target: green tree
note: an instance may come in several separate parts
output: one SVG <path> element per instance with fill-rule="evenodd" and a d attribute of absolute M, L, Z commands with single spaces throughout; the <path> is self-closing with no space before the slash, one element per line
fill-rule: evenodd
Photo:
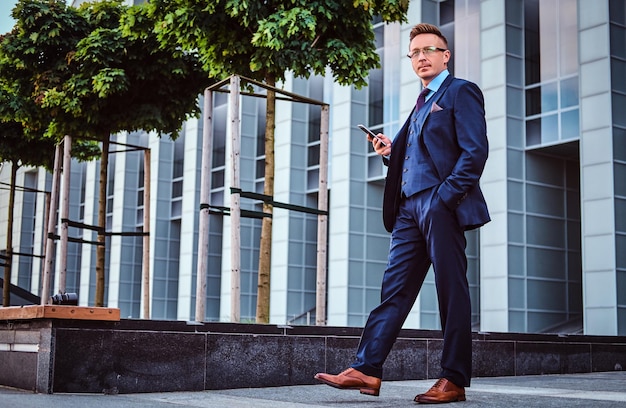
<path fill-rule="evenodd" d="M 31 97 L 33 93 L 33 85 L 29 77 L 19 75 L 24 73 L 6 65 L 8 60 L 4 51 L 15 45 L 10 42 L 13 37 L 2 35 L 0 39 L 0 163 L 11 163 L 11 170 L 8 211 L 7 238 L 7 250 L 8 261 L 4 271 L 5 282 L 10 283 L 11 275 L 13 215 L 16 189 L 16 177 L 19 167 L 24 166 L 43 167 L 51 171 L 53 162 L 56 143 L 55 139 L 41 137 L 42 127 L 49 122 L 49 115 L 39 108 Z M 100 150 L 93 142 L 83 142 L 77 144 L 75 151 L 77 158 L 86 160 L 96 156 Z M 3 306 L 10 306 L 10 287 L 8 283 L 3 289 Z"/>
<path fill-rule="evenodd" d="M 159 47 L 156 36 L 148 28 L 154 25 L 142 14 L 133 14 L 134 30 L 121 30 L 120 19 L 134 8 L 121 5 L 121 0 L 108 0 L 83 4 L 78 8 L 67 6 L 64 0 L 21 0 L 12 12 L 17 26 L 3 41 L 5 70 L 3 74 L 10 75 L 11 69 L 18 85 L 28 87 L 20 78 L 27 78 L 31 83 L 31 100 L 50 117 L 45 124 L 36 113 L 31 115 L 30 122 L 45 130 L 44 135 L 59 141 L 65 134 L 80 140 L 98 140 L 102 145 L 102 153 L 100 161 L 98 227 L 105 228 L 107 171 L 110 135 L 122 131 L 146 130 L 176 138 L 185 120 L 199 114 L 198 96 L 210 81 L 193 51 L 183 52 L 174 44 Z M 104 285 L 105 235 L 99 234 L 96 255 L 96 306 L 104 306 Z"/>
<path fill-rule="evenodd" d="M 272 86 L 285 79 L 285 73 L 290 71 L 297 77 L 308 77 L 312 74 L 324 75 L 328 66 L 336 82 L 345 85 L 354 85 L 359 88 L 367 84 L 366 78 L 370 70 L 379 66 L 379 60 L 376 53 L 372 23 L 372 17 L 379 14 L 384 22 L 405 21 L 409 0 L 372 1 L 366 0 L 216 0 L 212 1 L 190 0 L 152 0 L 146 5 L 150 15 L 158 21 L 155 30 L 162 45 L 177 44 L 184 50 L 197 50 L 201 61 L 212 77 L 225 78 L 234 74 L 249 77 Z M 272 231 L 272 219 L 264 216 L 261 235 L 256 319 L 258 323 L 269 323 L 270 264 Z M 264 194 L 272 196 L 274 192 L 274 158 L 275 96 L 273 91 L 268 91 L 265 138 L 265 177 Z M 264 211 L 271 214 L 272 206 L 264 203 Z"/>
<path fill-rule="evenodd" d="M 8 122 L 0 121 L 0 163 L 11 162 L 11 171 L 8 210 L 8 216 L 6 242 L 6 253 L 7 259 L 4 269 L 3 306 L 6 307 L 10 306 L 10 286 L 12 270 L 12 264 L 13 242 L 12 238 L 13 224 L 13 216 L 16 187 L 16 177 L 18 168 L 22 165 L 42 166 L 51 167 L 54 149 L 54 145 L 53 141 L 49 139 L 45 140 L 42 139 L 30 140 L 24 137 L 24 130 L 20 123 L 16 122 Z"/>

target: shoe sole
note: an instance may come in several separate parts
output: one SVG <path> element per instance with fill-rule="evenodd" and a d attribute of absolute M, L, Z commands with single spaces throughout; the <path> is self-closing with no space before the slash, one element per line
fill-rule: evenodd
<path fill-rule="evenodd" d="M 415 398 L 414 401 L 418 403 L 429 404 L 449 403 L 452 402 L 462 402 L 467 400 L 464 396 L 460 396 L 455 399 L 453 399 L 445 401 L 432 399 L 424 398 Z"/>
<path fill-rule="evenodd" d="M 353 386 L 355 387 L 350 387 L 342 386 L 326 380 L 319 378 L 317 378 L 317 380 L 322 382 L 325 384 L 338 389 L 349 390 L 359 390 L 361 394 L 373 396 L 379 396 L 379 390 L 372 388 Z"/>

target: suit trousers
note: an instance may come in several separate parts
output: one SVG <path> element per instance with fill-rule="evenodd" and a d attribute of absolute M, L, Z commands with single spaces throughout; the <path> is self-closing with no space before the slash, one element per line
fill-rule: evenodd
<path fill-rule="evenodd" d="M 417 193 L 402 200 L 392 233 L 387 266 L 383 276 L 380 305 L 371 311 L 361 337 L 355 361 L 351 366 L 367 375 L 382 378 L 383 365 L 416 299 L 431 264 L 434 270 L 443 338 L 443 348 L 441 360 L 441 377 L 446 378 L 459 386 L 469 386 L 472 368 L 471 306 L 467 276 L 466 239 L 453 211 L 448 208 L 437 194 L 437 186 Z"/>

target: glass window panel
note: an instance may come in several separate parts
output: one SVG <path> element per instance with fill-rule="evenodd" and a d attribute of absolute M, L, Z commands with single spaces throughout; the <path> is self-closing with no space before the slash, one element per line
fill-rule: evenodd
<path fill-rule="evenodd" d="M 349 281 L 350 286 L 354 287 L 363 286 L 365 277 L 363 271 L 363 262 L 351 261 L 349 264 L 348 283 Z"/>
<path fill-rule="evenodd" d="M 527 262 L 528 266 L 528 276 L 538 277 L 552 279 L 565 280 L 566 264 L 566 253 L 562 250 L 554 250 L 528 247 L 527 252 L 528 258 Z"/>
<path fill-rule="evenodd" d="M 613 58 L 611 61 L 611 84 L 614 91 L 626 92 L 626 62 Z"/>
<path fill-rule="evenodd" d="M 524 215 L 519 214 L 508 213 L 508 241 L 512 243 L 520 243 L 520 244 L 524 242 Z"/>
<path fill-rule="evenodd" d="M 619 0 L 609 0 L 609 18 L 611 22 L 617 23 L 621 25 L 626 25 L 626 2 Z"/>
<path fill-rule="evenodd" d="M 141 189 L 137 191 L 137 205 L 138 207 L 143 206 L 144 196 L 144 191 L 145 190 Z"/>
<path fill-rule="evenodd" d="M 182 177 L 184 169 L 184 136 L 180 136 L 182 137 L 177 138 L 174 144 L 174 156 L 173 171 L 172 178 Z"/>
<path fill-rule="evenodd" d="M 565 140 L 570 139 L 575 139 L 579 138 L 580 134 L 579 121 L 579 113 L 578 109 L 564 112 L 561 115 L 561 139 Z"/>
<path fill-rule="evenodd" d="M 216 191 L 211 193 L 210 203 L 213 205 L 223 205 L 224 201 L 224 192 L 225 191 L 221 190 L 220 191 Z"/>
<path fill-rule="evenodd" d="M 423 310 L 433 311 L 437 310 L 437 299 L 436 290 L 434 290 L 434 285 L 430 284 L 424 284 L 424 286 L 420 293 L 421 295 L 421 303 Z"/>
<path fill-rule="evenodd" d="M 138 209 L 136 213 L 136 224 L 142 225 L 143 223 L 143 209 Z"/>
<path fill-rule="evenodd" d="M 372 155 L 368 157 L 368 178 L 377 178 L 382 177 L 383 173 L 383 167 L 384 165 L 379 155 Z"/>
<path fill-rule="evenodd" d="M 622 127 L 626 127 L 626 96 L 621 94 L 613 93 L 612 96 L 613 100 L 612 101 L 612 112 L 614 124 Z"/>
<path fill-rule="evenodd" d="M 365 285 L 376 288 L 380 288 L 384 271 L 385 271 L 385 265 L 386 264 L 382 263 L 366 262 L 365 281 Z"/>
<path fill-rule="evenodd" d="M 615 195 L 619 196 L 626 197 L 626 164 L 615 163 L 614 170 Z"/>
<path fill-rule="evenodd" d="M 550 187 L 535 185 L 531 184 L 527 184 L 526 193 L 526 208 L 527 212 L 556 216 L 560 217 L 564 217 L 564 193 L 561 189 Z"/>
<path fill-rule="evenodd" d="M 610 28 L 610 49 L 612 56 L 618 57 L 623 59 L 626 58 L 626 30 L 622 27 L 611 25 Z"/>
<path fill-rule="evenodd" d="M 526 116 L 531 116 L 542 113 L 542 102 L 541 87 L 535 87 L 526 90 Z"/>
<path fill-rule="evenodd" d="M 580 184 L 580 165 L 579 161 L 569 160 L 565 162 L 566 174 L 566 186 L 568 189 L 575 190 L 578 192 Z M 575 149 L 579 149 L 579 142 L 574 142 Z"/>
<path fill-rule="evenodd" d="M 512 308 L 521 309 L 525 308 L 526 300 L 525 280 L 517 278 L 509 278 L 508 283 L 508 289 L 509 307 Z"/>
<path fill-rule="evenodd" d="M 561 98 L 561 108 L 565 108 L 579 105 L 579 91 L 578 76 L 566 79 L 565 79 L 560 82 Z"/>
<path fill-rule="evenodd" d="M 561 313 L 547 312 L 529 312 L 527 324 L 528 324 L 528 332 L 533 333 L 545 331 L 550 328 L 558 324 L 565 322 L 568 317 L 563 310 Z"/>
<path fill-rule="evenodd" d="M 579 221 L 568 221 L 566 225 L 567 227 L 567 245 L 568 249 L 573 251 L 580 252 L 581 244 L 581 229 Z"/>
<path fill-rule="evenodd" d="M 223 187 L 224 185 L 224 181 L 225 173 L 223 169 L 221 170 L 213 171 L 212 174 L 211 186 L 212 188 Z"/>
<path fill-rule="evenodd" d="M 510 210 L 524 211 L 524 206 L 523 183 L 518 182 L 510 181 L 508 182 L 507 197 L 508 205 Z"/>
<path fill-rule="evenodd" d="M 566 0 L 561 0 L 559 3 L 559 8 L 558 12 L 559 16 L 560 34 L 558 49 L 560 54 L 560 75 L 566 75 L 578 72 L 578 30 L 577 25 L 578 21 L 577 16 L 577 2 Z"/>
<path fill-rule="evenodd" d="M 466 231 L 465 234 L 467 244 L 466 249 L 466 253 L 468 257 L 473 256 L 478 256 L 479 246 L 479 235 L 477 230 L 473 230 L 469 231 Z"/>
<path fill-rule="evenodd" d="M 506 19 L 508 23 L 513 24 L 518 26 L 522 26 L 523 20 L 522 22 L 523 10 L 523 0 L 510 0 L 505 2 L 505 7 Z"/>
<path fill-rule="evenodd" d="M 559 44 L 557 42 L 559 38 L 557 31 L 558 29 L 558 15 L 557 2 L 554 1 L 544 2 L 539 2 L 540 14 L 539 22 L 540 28 L 540 36 L 541 68 L 541 81 L 544 82 L 557 78 Z"/>
<path fill-rule="evenodd" d="M 507 123 L 507 145 L 510 147 L 515 147 L 520 148 L 524 147 L 524 121 L 511 118 L 508 118 Z"/>
<path fill-rule="evenodd" d="M 565 248 L 565 223 L 563 220 L 559 220 L 537 216 L 528 215 L 527 218 L 527 243 L 530 245 L 546 246 L 556 248 Z"/>
<path fill-rule="evenodd" d="M 540 82 L 540 69 L 541 59 L 539 33 L 539 0 L 528 0 L 524 2 L 524 26 L 525 62 L 526 86 Z"/>
<path fill-rule="evenodd" d="M 618 303 L 621 304 L 626 304 L 626 271 L 617 271 L 617 283 Z"/>
<path fill-rule="evenodd" d="M 523 86 L 523 71 L 522 73 L 523 65 L 523 61 L 519 58 L 507 56 L 506 60 L 507 82 L 508 84 L 518 86 Z"/>
<path fill-rule="evenodd" d="M 363 309 L 364 303 L 364 293 L 362 289 L 358 288 L 350 288 L 348 291 L 348 307 L 350 311 L 359 311 Z"/>
<path fill-rule="evenodd" d="M 510 276 L 519 276 L 521 277 L 526 275 L 525 270 L 525 264 L 526 266 L 525 257 L 525 251 L 523 247 L 513 245 L 509 245 L 508 250 L 508 271 Z"/>
<path fill-rule="evenodd" d="M 262 159 L 260 160 L 256 160 L 255 163 L 255 177 L 256 179 L 260 179 L 264 178 L 265 174 L 265 161 L 266 160 Z"/>
<path fill-rule="evenodd" d="M 454 12 L 455 4 L 454 0 L 448 0 L 450 1 L 439 2 L 440 10 L 440 19 L 439 24 L 442 25 L 453 22 L 454 20 Z"/>
<path fill-rule="evenodd" d="M 617 160 L 626 161 L 626 130 L 614 127 L 613 130 L 614 158 Z"/>
<path fill-rule="evenodd" d="M 545 84 L 541 88 L 541 107 L 540 105 L 541 112 L 547 112 L 555 110 L 558 108 L 558 84 L 557 81 Z"/>
<path fill-rule="evenodd" d="M 526 321 L 525 312 L 513 311 L 509 311 L 509 332 L 516 332 L 521 333 L 526 332 Z"/>
<path fill-rule="evenodd" d="M 172 183 L 172 198 L 182 197 L 183 184 L 183 180 L 177 180 Z"/>
<path fill-rule="evenodd" d="M 527 121 L 526 124 L 526 146 L 535 146 L 541 144 L 541 117 L 536 119 Z"/>
<path fill-rule="evenodd" d="M 457 49 L 455 46 L 455 24 L 449 23 L 450 24 L 440 25 L 440 29 L 442 33 L 446 38 L 448 42 L 448 47 L 451 51 Z M 471 41 L 473 42 L 464 45 L 469 51 L 469 55 L 476 56 L 476 57 L 480 55 L 480 52 L 478 46 L 478 42 Z M 456 57 L 453 51 L 451 57 L 448 63 L 448 68 L 450 73 L 454 74 L 455 65 L 455 61 Z M 475 35 L 469 37 L 474 38 L 479 38 L 479 32 L 475 30 Z"/>
<path fill-rule="evenodd" d="M 507 111 L 508 114 L 516 117 L 520 117 L 524 115 L 524 95 L 523 90 L 520 90 L 509 87 L 506 93 Z"/>
<path fill-rule="evenodd" d="M 317 144 L 316 145 L 312 145 L 308 147 L 307 152 L 307 165 L 310 166 L 314 166 L 319 164 L 320 152 L 320 146 L 321 145 Z"/>
<path fill-rule="evenodd" d="M 506 27 L 506 45 L 507 53 L 519 56 L 523 56 L 523 33 L 520 27 L 514 27 L 510 25 Z"/>
<path fill-rule="evenodd" d="M 528 297 L 528 305 L 529 309 L 535 309 L 555 311 L 566 311 L 566 284 L 563 282 L 554 282 L 534 280 L 529 279 L 527 283 Z"/>
<path fill-rule="evenodd" d="M 307 189 L 310 190 L 315 190 L 319 188 L 319 169 L 315 169 L 307 171 Z"/>
<path fill-rule="evenodd" d="M 368 210 L 368 215 L 366 223 L 366 232 L 369 234 L 387 234 L 382 221 L 382 212 L 378 210 Z M 385 251 L 384 255 L 375 256 L 379 259 L 385 259 L 388 251 L 388 242 L 385 246 Z"/>
<path fill-rule="evenodd" d="M 626 233 L 626 199 L 616 198 L 615 201 L 615 212 L 616 210 L 615 218 L 616 230 L 622 232 Z"/>
<path fill-rule="evenodd" d="M 566 206 L 567 210 L 566 215 L 567 218 L 576 220 L 580 220 L 580 195 L 578 191 L 567 191 L 567 199 Z"/>
<path fill-rule="evenodd" d="M 537 154 L 526 154 L 526 176 L 528 180 L 557 186 L 564 186 L 563 161 L 550 157 Z"/>
<path fill-rule="evenodd" d="M 542 117 L 541 126 L 541 135 L 542 143 L 548 143 L 553 142 L 559 140 L 558 123 L 558 114 L 555 114 Z"/>

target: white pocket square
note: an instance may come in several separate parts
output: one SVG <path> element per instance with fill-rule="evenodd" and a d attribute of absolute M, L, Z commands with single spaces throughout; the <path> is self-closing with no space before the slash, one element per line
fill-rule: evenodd
<path fill-rule="evenodd" d="M 431 107 L 430 113 L 431 112 L 437 112 L 442 110 L 444 109 L 437 104 L 438 103 L 433 103 Z"/>

